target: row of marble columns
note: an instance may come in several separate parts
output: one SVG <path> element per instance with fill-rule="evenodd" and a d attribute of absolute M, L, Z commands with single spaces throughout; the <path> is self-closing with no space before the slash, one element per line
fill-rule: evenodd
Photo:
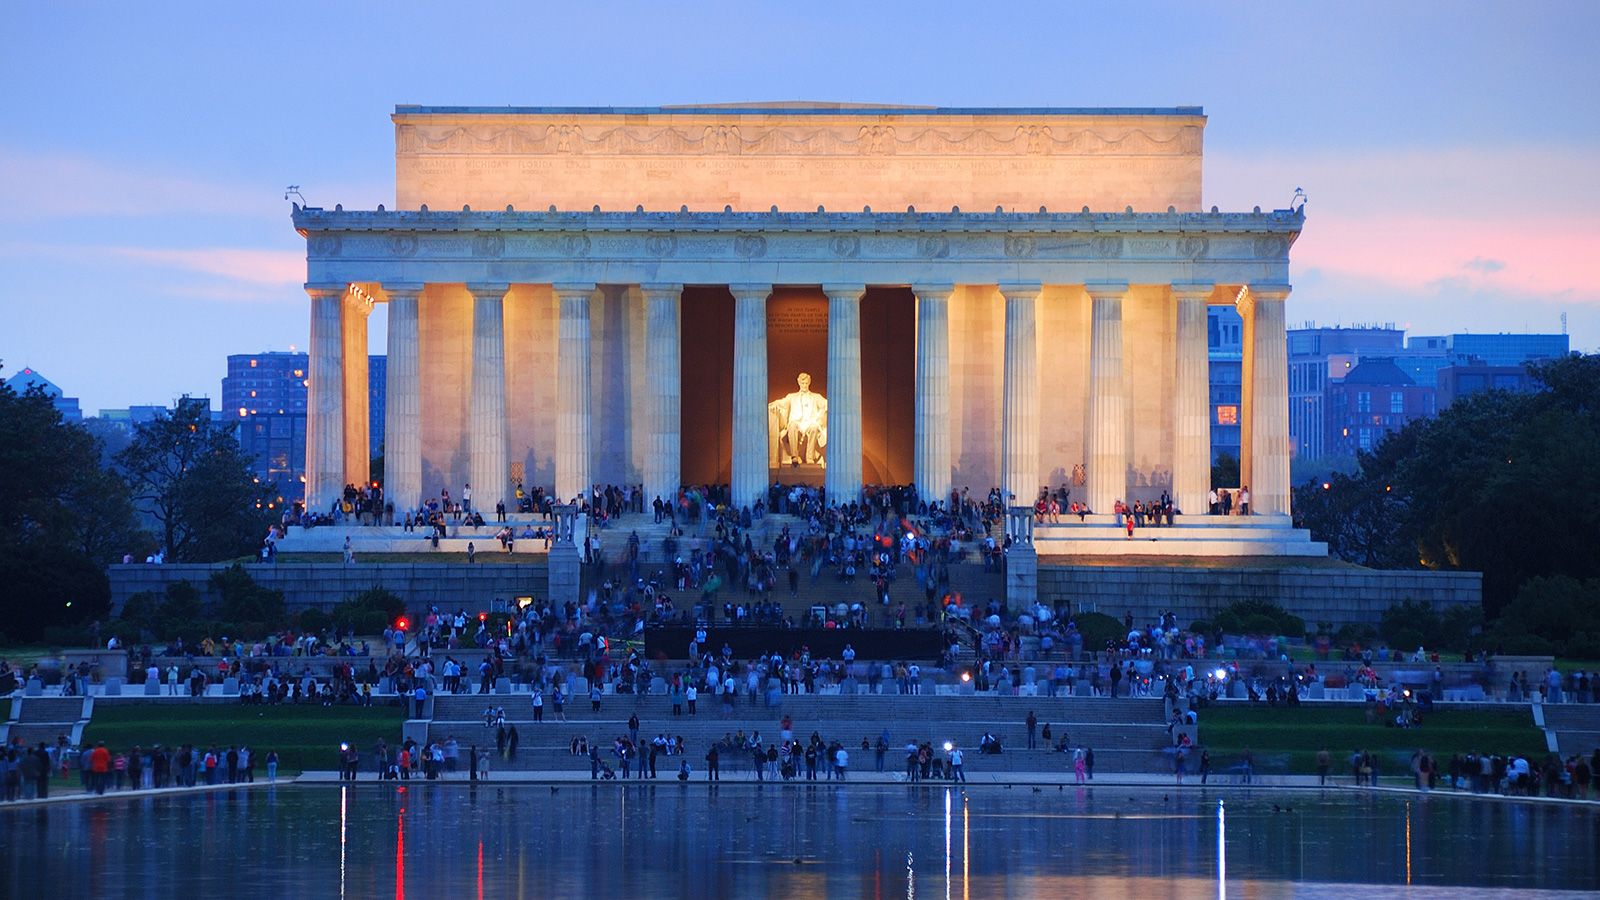
<path fill-rule="evenodd" d="M 371 302 L 347 285 L 307 285 L 312 304 L 307 439 L 307 502 L 312 509 L 326 508 L 346 485 L 367 478 L 365 317 Z M 1245 421 L 1242 470 L 1256 513 L 1285 515 L 1289 509 L 1285 285 L 1242 287 L 1235 300 L 1246 321 Z M 1127 283 L 1085 284 L 1091 303 L 1086 501 L 1096 513 L 1109 513 L 1127 489 L 1129 404 L 1124 378 L 1123 309 Z M 468 466 L 476 502 L 486 509 L 510 494 L 504 320 L 505 283 L 468 283 L 472 312 L 468 415 Z M 1172 493 L 1179 508 L 1194 515 L 1205 510 L 1210 483 L 1209 398 L 1206 307 L 1217 292 L 1211 284 L 1175 284 L 1170 287 L 1176 321 Z M 1037 311 L 1042 289 L 1038 283 L 1002 284 L 1005 323 L 1001 423 L 1001 486 L 1016 504 L 1030 504 L 1041 486 Z M 735 311 L 731 492 L 741 506 L 764 496 L 770 474 L 767 423 L 767 302 L 772 285 L 733 284 Z M 421 284 L 384 284 L 390 307 L 385 438 L 386 493 L 400 510 L 423 498 L 419 356 Z M 595 284 L 554 284 L 557 321 L 556 497 L 571 501 L 591 487 L 592 431 L 589 310 Z M 670 498 L 679 488 L 681 468 L 681 285 L 640 285 L 645 302 L 649 440 L 644 465 L 644 496 Z M 917 285 L 914 470 L 917 485 L 926 499 L 946 499 L 951 491 L 949 304 L 954 285 Z M 862 483 L 860 304 L 866 285 L 823 285 L 828 302 L 828 447 L 825 486 L 831 498 L 856 498 Z"/>

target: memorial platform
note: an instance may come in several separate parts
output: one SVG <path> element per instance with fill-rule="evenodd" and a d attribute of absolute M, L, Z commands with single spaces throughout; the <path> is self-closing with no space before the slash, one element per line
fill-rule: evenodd
<path fill-rule="evenodd" d="M 1109 515 L 1090 515 L 1081 523 L 1076 517 L 1062 516 L 1060 524 L 1035 523 L 1034 543 L 1038 556 L 1153 557 L 1257 557 L 1327 558 L 1327 543 L 1314 541 L 1307 530 L 1294 528 L 1289 516 L 1179 516 L 1173 526 L 1135 528 L 1131 535 Z"/>

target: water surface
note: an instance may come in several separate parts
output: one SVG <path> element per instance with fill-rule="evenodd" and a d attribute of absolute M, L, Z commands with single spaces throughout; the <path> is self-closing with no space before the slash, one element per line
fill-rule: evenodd
<path fill-rule="evenodd" d="M 658 784 L 478 787 L 433 784 L 282 787 L 0 810 L 0 893 L 5 896 L 180 897 L 257 896 L 263 897 L 748 896 L 843 897 L 1219 896 L 1219 881 L 1236 896 L 1438 894 L 1534 888 L 1591 891 L 1600 888 L 1600 815 L 1588 808 L 1452 798 L 1260 790 L 1248 793 L 1116 788 L 1032 788 L 854 785 L 847 788 L 662 782 Z"/>

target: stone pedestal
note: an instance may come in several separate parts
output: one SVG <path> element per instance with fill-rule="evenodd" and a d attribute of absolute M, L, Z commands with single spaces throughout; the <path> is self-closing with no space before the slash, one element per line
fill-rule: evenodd
<path fill-rule="evenodd" d="M 766 285 L 731 285 L 730 290 L 735 299 L 732 435 L 732 470 L 730 488 L 734 506 L 741 507 L 753 505 L 765 492 L 769 473 L 768 462 L 767 298 L 772 289 Z"/>
<path fill-rule="evenodd" d="M 559 284 L 554 286 L 558 320 L 557 372 L 556 499 L 566 504 L 586 495 L 590 488 L 591 424 L 590 305 L 594 284 Z"/>
<path fill-rule="evenodd" d="M 1010 506 L 1007 512 L 1006 533 L 1012 543 L 1006 552 L 1005 565 L 1006 600 L 1008 607 L 1015 611 L 1030 610 L 1038 599 L 1038 559 L 1033 537 L 1034 523 L 1034 514 L 1032 506 Z"/>
<path fill-rule="evenodd" d="M 556 532 L 549 552 L 548 565 L 549 598 L 554 605 L 569 602 L 579 602 L 581 594 L 581 554 L 575 539 L 575 522 L 578 510 L 576 504 L 561 504 L 553 507 Z"/>
<path fill-rule="evenodd" d="M 1005 299 L 1005 321 L 1001 443 L 1002 447 L 1002 489 L 1011 503 L 1032 504 L 1041 486 L 1039 475 L 1039 409 L 1036 311 L 1036 303 L 1041 287 L 1037 284 L 1001 284 L 1000 290 Z"/>
<path fill-rule="evenodd" d="M 1203 515 L 1208 511 L 1207 496 L 1210 486 L 1210 423 L 1207 303 L 1214 286 L 1208 284 L 1174 284 L 1172 289 L 1176 318 L 1176 379 L 1174 403 L 1173 499 L 1181 513 L 1191 516 Z"/>
<path fill-rule="evenodd" d="M 952 285 L 913 285 L 917 306 L 914 478 L 921 497 L 928 502 L 947 501 L 950 493 L 952 473 L 949 413 L 950 394 L 949 349 L 949 299 L 954 290 Z"/>
<path fill-rule="evenodd" d="M 1086 284 L 1092 307 L 1090 363 L 1087 501 L 1092 512 L 1111 515 L 1116 500 L 1124 498 L 1127 482 L 1127 433 L 1123 367 L 1122 301 L 1127 289 L 1127 284 Z"/>
<path fill-rule="evenodd" d="M 388 297 L 388 317 L 384 449 L 384 489 L 386 500 L 394 505 L 396 518 L 403 518 L 406 511 L 420 508 L 422 493 L 421 459 L 420 362 L 420 295 L 424 287 L 419 284 L 389 284 L 384 286 Z"/>
<path fill-rule="evenodd" d="M 507 284 L 476 283 L 465 286 L 473 296 L 472 344 L 469 362 L 471 372 L 468 426 L 469 467 L 476 508 L 492 516 L 496 503 L 506 501 L 509 485 L 506 403 L 504 297 L 509 288 Z"/>
<path fill-rule="evenodd" d="M 342 493 L 344 483 L 344 404 L 342 311 L 343 297 L 347 290 L 346 284 L 308 284 L 305 288 L 311 300 L 310 339 L 308 349 L 308 369 L 306 483 L 306 508 L 314 512 L 326 512 Z"/>
<path fill-rule="evenodd" d="M 681 479 L 681 285 L 642 285 L 646 307 L 646 357 L 649 427 L 643 464 L 644 484 L 644 506 L 648 510 L 656 497 L 673 504 Z"/>
<path fill-rule="evenodd" d="M 827 421 L 828 431 L 824 482 L 828 503 L 846 504 L 859 499 L 862 485 L 862 454 L 860 324 L 860 302 L 865 289 L 863 285 L 824 285 L 823 289 L 829 299 Z"/>

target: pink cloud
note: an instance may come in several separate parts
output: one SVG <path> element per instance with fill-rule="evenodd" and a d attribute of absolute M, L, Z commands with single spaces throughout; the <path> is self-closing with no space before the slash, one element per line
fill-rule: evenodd
<path fill-rule="evenodd" d="M 1530 216 L 1483 219 L 1393 212 L 1369 216 L 1308 214 L 1305 230 L 1292 252 L 1293 265 L 1375 280 L 1405 290 L 1445 285 L 1530 298 L 1561 299 L 1600 305 L 1600 291 L 1593 279 L 1593 254 L 1600 245 L 1600 222 L 1587 218 Z"/>
<path fill-rule="evenodd" d="M 262 285 L 298 285 L 305 280 L 305 258 L 302 252 L 230 248 L 173 249 L 114 247 L 108 249 L 115 254 L 149 264 L 209 275 L 221 276 L 228 279 Z"/>

